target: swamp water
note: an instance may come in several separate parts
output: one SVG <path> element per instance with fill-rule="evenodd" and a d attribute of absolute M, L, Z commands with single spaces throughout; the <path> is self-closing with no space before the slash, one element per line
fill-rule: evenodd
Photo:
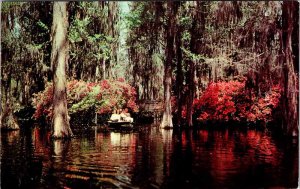
<path fill-rule="evenodd" d="M 294 141 L 272 136 L 269 132 L 250 129 L 246 130 L 234 129 L 210 130 L 197 129 L 183 130 L 162 130 L 154 126 L 140 126 L 138 131 L 123 132 L 118 131 L 100 132 L 95 129 L 72 129 L 76 137 L 70 140 L 50 140 L 50 132 L 37 127 L 1 133 L 1 188 L 76 188 L 80 189 L 91 188 L 174 188 L 255 188 L 283 187 L 294 188 L 298 186 L 298 141 Z"/>

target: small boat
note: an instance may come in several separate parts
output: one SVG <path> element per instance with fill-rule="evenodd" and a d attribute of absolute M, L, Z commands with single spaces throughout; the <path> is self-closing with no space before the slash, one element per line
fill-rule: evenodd
<path fill-rule="evenodd" d="M 128 121 L 113 121 L 109 120 L 111 121 L 107 121 L 109 127 L 116 128 L 125 129 L 129 129 L 133 128 L 133 123 Z"/>

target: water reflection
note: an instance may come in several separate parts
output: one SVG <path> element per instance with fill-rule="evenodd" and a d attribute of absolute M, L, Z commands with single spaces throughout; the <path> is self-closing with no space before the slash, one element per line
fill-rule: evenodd
<path fill-rule="evenodd" d="M 1 133 L 1 152 L 2 188 L 141 188 L 219 188 L 223 187 L 234 188 L 283 187 L 296 187 L 298 176 L 298 144 L 273 138 L 269 133 L 254 130 L 242 131 L 225 129 L 212 131 L 204 130 L 163 130 L 158 127 L 144 127 L 138 132 L 130 132 L 126 133 L 113 131 L 104 133 L 91 130 L 71 140 L 50 140 L 50 132 L 38 128 Z"/>

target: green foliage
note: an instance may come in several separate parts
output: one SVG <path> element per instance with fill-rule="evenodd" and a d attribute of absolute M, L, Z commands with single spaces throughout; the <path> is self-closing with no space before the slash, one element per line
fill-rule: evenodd
<path fill-rule="evenodd" d="M 31 93 L 44 88 L 43 77 L 47 77 L 44 69 L 41 68 L 50 66 L 50 33 L 49 28 L 51 28 L 52 19 L 51 2 L 38 2 L 34 3 L 24 2 L 3 2 L 1 8 L 2 23 L 1 26 L 1 43 L 2 63 L 1 68 L 4 72 L 3 73 L 8 74 L 11 78 L 13 80 L 18 82 L 18 86 L 12 86 L 11 89 L 15 94 L 15 99 L 14 103 L 17 103 L 23 106 L 29 103 L 30 98 L 25 98 Z M 25 84 L 28 88 L 24 91 Z"/>
<path fill-rule="evenodd" d="M 179 25 L 183 26 L 182 27 L 187 29 L 191 27 L 192 25 L 192 21 L 193 21 L 190 16 L 183 16 L 179 18 Z"/>
<path fill-rule="evenodd" d="M 19 2 L 12 2 L 4 1 L 6 2 L 2 2 L 1 5 L 1 10 L 2 14 L 4 14 L 8 13 L 13 9 L 20 8 L 18 7 L 22 6 L 23 3 Z"/>
<path fill-rule="evenodd" d="M 37 22 L 37 25 L 46 31 L 49 32 L 49 27 L 44 23 L 40 20 Z"/>
<path fill-rule="evenodd" d="M 81 74 L 77 74 L 76 79 L 90 79 L 90 74 L 94 78 L 100 79 L 104 74 L 102 69 L 101 72 L 97 72 L 97 76 L 95 77 L 95 73 L 91 70 L 96 70 L 97 65 L 104 64 L 107 69 L 115 69 L 111 66 L 115 63 L 118 49 L 117 48 L 119 44 L 117 30 L 118 32 L 118 7 L 113 3 L 107 3 L 103 2 L 104 7 L 100 7 L 98 2 L 73 2 L 71 8 L 72 15 L 70 17 L 70 26 L 68 35 L 70 42 L 70 70 L 69 75 L 73 78 L 77 69 L 81 69 L 80 72 Z"/>
<path fill-rule="evenodd" d="M 71 114 L 77 112 L 90 110 L 89 109 L 94 106 L 99 107 L 105 103 L 105 99 L 103 102 L 103 100 L 101 101 L 97 100 L 97 95 L 100 94 L 100 86 L 94 86 L 89 93 L 81 100 L 79 102 L 72 105 L 69 110 Z"/>
<path fill-rule="evenodd" d="M 125 15 L 125 19 L 126 21 L 127 27 L 131 29 L 136 28 L 137 28 L 144 22 L 141 19 L 142 13 L 145 9 L 145 4 L 147 3 L 143 2 L 141 2 L 136 5 L 138 6 L 133 7 L 129 13 Z"/>
<path fill-rule="evenodd" d="M 189 59 L 195 62 L 204 61 L 205 61 L 206 57 L 202 56 L 204 55 L 192 53 L 191 51 L 183 47 L 181 48 L 185 55 L 186 55 L 187 59 Z"/>
<path fill-rule="evenodd" d="M 164 50 L 165 46 L 164 42 L 163 25 L 164 16 L 163 13 L 163 2 L 158 2 L 154 3 L 148 2 L 132 2 L 130 5 L 131 11 L 125 16 L 125 20 L 128 31 L 126 42 L 128 48 L 128 52 L 130 65 L 127 72 L 132 75 L 131 80 L 138 89 L 139 93 L 139 98 L 149 98 L 151 93 L 154 94 L 154 99 L 162 96 L 161 88 L 163 80 L 163 65 L 165 58 Z M 146 94 L 144 89 L 148 86 L 149 87 Z"/>
<path fill-rule="evenodd" d="M 72 43 L 79 42 L 83 40 L 83 39 L 88 37 L 88 34 L 87 27 L 90 22 L 90 21 L 89 17 L 85 17 L 85 18 L 81 20 L 79 19 L 75 19 L 70 28 L 69 33 L 69 38 L 71 42 Z"/>

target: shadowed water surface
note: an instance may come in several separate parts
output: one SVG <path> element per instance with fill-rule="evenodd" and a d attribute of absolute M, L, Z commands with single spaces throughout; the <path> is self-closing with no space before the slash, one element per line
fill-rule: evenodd
<path fill-rule="evenodd" d="M 49 139 L 50 133 L 42 129 L 36 128 L 18 131 L 2 132 L 1 137 L 1 188 L 256 188 L 281 187 L 296 188 L 298 183 L 298 142 L 273 137 L 267 132 L 252 130 L 225 129 L 221 130 L 162 130 L 157 127 L 149 126 L 141 126 L 139 131 L 129 132 L 122 132 L 112 131 L 105 133 L 92 129 L 86 130 L 75 130 L 76 137 L 71 140 L 62 141 L 58 140 L 54 141 Z"/>

